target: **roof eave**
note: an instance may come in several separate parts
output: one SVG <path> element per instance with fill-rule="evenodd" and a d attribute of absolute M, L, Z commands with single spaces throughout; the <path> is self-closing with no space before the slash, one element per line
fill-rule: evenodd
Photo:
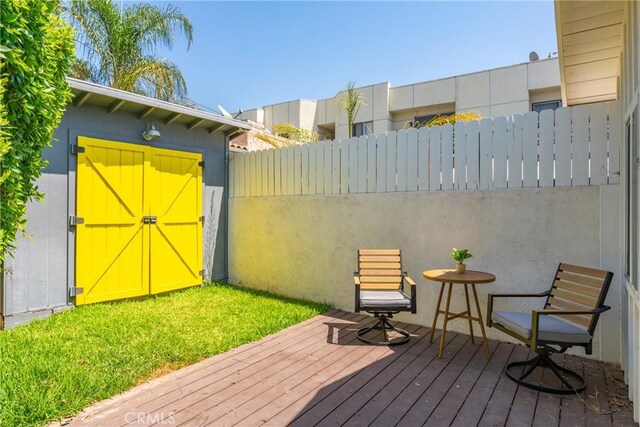
<path fill-rule="evenodd" d="M 569 106 L 618 99 L 620 94 L 619 81 L 625 15 L 625 5 L 623 1 L 609 1 L 577 2 L 554 0 L 555 17 L 559 56 L 560 73 L 563 104 Z"/>
<path fill-rule="evenodd" d="M 179 117 L 185 117 L 192 118 L 186 126 L 191 129 L 201 125 L 206 122 L 212 122 L 208 125 L 211 133 L 218 132 L 234 132 L 238 130 L 250 130 L 253 126 L 243 121 L 221 116 L 208 112 L 172 103 L 125 91 L 69 77 L 67 81 L 71 88 L 80 92 L 74 103 L 78 107 L 89 101 L 92 94 L 110 98 L 115 100 L 108 112 L 113 113 L 128 103 L 143 107 L 138 117 L 143 118 L 155 110 L 172 113 L 173 120 L 167 120 L 168 124 Z"/>

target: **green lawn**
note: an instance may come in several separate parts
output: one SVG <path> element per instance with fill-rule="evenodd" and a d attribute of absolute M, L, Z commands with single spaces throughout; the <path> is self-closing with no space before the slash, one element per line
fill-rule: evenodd
<path fill-rule="evenodd" d="M 160 373 L 181 367 L 257 339 L 314 316 L 328 309 L 327 305 L 292 300 L 267 293 L 236 288 L 225 284 L 213 284 L 163 296 L 134 301 L 86 306 L 54 315 L 49 318 L 6 331 L 0 331 L 0 426 L 38 425 L 76 413 L 88 404 L 112 396 Z"/>

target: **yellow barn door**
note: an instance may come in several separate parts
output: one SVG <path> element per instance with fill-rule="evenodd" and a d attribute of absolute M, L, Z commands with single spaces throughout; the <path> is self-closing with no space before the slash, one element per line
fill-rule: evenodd
<path fill-rule="evenodd" d="M 148 161 L 146 147 L 81 137 L 78 142 L 83 152 L 78 152 L 77 173 L 76 215 L 83 221 L 76 225 L 76 288 L 82 288 L 82 293 L 76 296 L 76 304 L 85 304 L 146 295 L 149 291 L 148 271 L 149 259 L 149 232 L 141 220 L 146 210 L 144 192 L 144 166 Z"/>
<path fill-rule="evenodd" d="M 201 155 L 196 153 L 178 152 L 172 150 L 154 149 L 151 158 L 151 167 L 153 171 L 152 190 L 149 205 L 155 222 L 150 228 L 151 262 L 150 267 L 151 293 L 154 294 L 196 285 L 202 283 L 201 275 L 202 263 L 202 225 L 200 218 L 202 214 Z"/>
<path fill-rule="evenodd" d="M 77 177 L 76 212 L 78 218 L 76 232 L 76 287 L 83 290 L 76 297 L 76 304 L 86 304 L 154 294 L 200 284 L 202 263 L 202 226 L 200 219 L 202 208 L 202 196 L 201 155 L 90 138 L 79 137 Z"/>

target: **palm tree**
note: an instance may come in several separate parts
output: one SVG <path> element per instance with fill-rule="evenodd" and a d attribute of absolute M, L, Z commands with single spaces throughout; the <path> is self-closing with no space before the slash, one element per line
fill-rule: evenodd
<path fill-rule="evenodd" d="M 113 0 L 69 0 L 64 10 L 77 31 L 77 41 L 82 54 L 72 68 L 73 76 L 117 88 L 171 101 L 186 99 L 187 95 L 186 83 L 178 66 L 167 59 L 156 56 L 156 48 L 160 46 L 172 48 L 176 34 L 180 34 L 187 38 L 188 48 L 192 45 L 192 25 L 188 18 L 176 7 L 170 4 L 163 7 L 154 6 L 147 4 L 132 4 L 122 8 L 116 5 Z"/>
<path fill-rule="evenodd" d="M 363 101 L 363 95 L 355 88 L 355 81 L 349 81 L 345 89 L 338 100 L 337 107 L 345 110 L 347 117 L 348 134 L 350 139 L 352 137 L 353 127 L 353 123 L 356 116 Z"/>

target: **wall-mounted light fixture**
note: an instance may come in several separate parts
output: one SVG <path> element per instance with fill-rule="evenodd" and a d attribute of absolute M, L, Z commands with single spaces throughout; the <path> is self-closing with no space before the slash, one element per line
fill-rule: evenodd
<path fill-rule="evenodd" d="M 161 136 L 160 132 L 156 129 L 153 123 L 152 122 L 147 125 L 147 129 L 146 130 L 142 132 L 142 138 L 147 141 L 150 141 Z"/>

